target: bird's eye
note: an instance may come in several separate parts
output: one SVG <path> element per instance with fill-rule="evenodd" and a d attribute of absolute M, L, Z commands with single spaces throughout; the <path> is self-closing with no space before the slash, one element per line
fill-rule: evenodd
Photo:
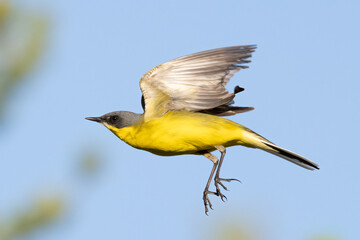
<path fill-rule="evenodd" d="M 116 122 L 119 118 L 117 115 L 113 115 L 115 116 L 111 116 L 109 119 L 109 122 L 113 122 L 112 123 Z"/>

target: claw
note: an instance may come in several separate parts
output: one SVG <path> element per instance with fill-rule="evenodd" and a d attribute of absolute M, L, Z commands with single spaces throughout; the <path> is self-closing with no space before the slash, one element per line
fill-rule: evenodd
<path fill-rule="evenodd" d="M 228 191 L 228 189 L 224 186 L 222 182 L 219 181 L 221 181 L 220 179 L 217 183 L 221 185 L 219 186 L 222 186 L 224 190 Z"/>
<path fill-rule="evenodd" d="M 217 196 L 220 196 L 221 199 L 224 203 L 226 199 L 227 201 L 227 197 L 223 194 L 221 192 L 219 185 L 225 190 L 228 191 L 228 190 L 225 186 L 221 181 L 223 181 L 230 182 L 234 180 L 235 181 L 241 182 L 237 179 L 231 179 L 217 178 L 215 177 L 214 181 L 216 189 Z"/>
<path fill-rule="evenodd" d="M 224 203 L 226 199 L 227 201 L 227 197 L 219 191 L 216 193 L 218 193 L 218 197 L 219 195 L 221 199 Z M 225 200 L 224 201 L 224 199 L 225 199 Z"/>
<path fill-rule="evenodd" d="M 213 211 L 213 208 L 210 200 L 208 196 L 208 194 L 218 195 L 217 193 L 209 191 L 204 191 L 203 195 L 203 199 L 205 208 L 205 214 L 208 215 L 208 205 Z"/>
<path fill-rule="evenodd" d="M 212 204 L 211 203 L 209 199 L 207 199 L 210 209 L 213 210 Z"/>
<path fill-rule="evenodd" d="M 237 179 L 231 178 L 233 179 L 227 179 L 219 178 L 220 181 L 227 181 L 225 182 L 237 181 L 241 183 L 241 181 Z"/>
<path fill-rule="evenodd" d="M 226 199 L 227 201 L 227 197 L 223 194 L 222 194 L 220 189 L 218 185 L 218 183 L 224 187 L 221 182 L 216 183 L 218 182 L 215 183 L 217 194 L 218 197 L 219 195 L 221 199 L 224 203 Z M 226 191 L 226 188 L 225 189 Z"/>

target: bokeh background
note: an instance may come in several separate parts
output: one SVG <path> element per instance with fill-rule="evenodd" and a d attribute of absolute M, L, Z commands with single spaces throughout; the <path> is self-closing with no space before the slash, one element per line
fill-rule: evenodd
<path fill-rule="evenodd" d="M 0 2 L 0 239 L 164 239 L 325 240 L 360 239 L 359 146 L 360 99 L 359 95 L 360 1 L 309 1 L 250 1 L 236 0 L 214 1 L 76 1 L 21 0 Z M 240 106 L 255 106 L 255 111 L 231 117 L 234 121 L 241 123 L 280 145 L 303 155 L 320 164 L 321 171 L 310 172 L 261 151 L 236 147 L 229 149 L 222 170 L 223 177 L 239 178 L 243 183 L 229 183 L 228 201 L 224 203 L 215 197 L 211 197 L 215 210 L 205 216 L 202 200 L 202 192 L 212 166 L 211 162 L 200 156 L 161 157 L 131 148 L 116 138 L 104 127 L 85 120 L 85 116 L 97 116 L 115 110 L 142 112 L 138 82 L 142 74 L 154 66 L 180 56 L 203 50 L 242 44 L 258 44 L 249 68 L 236 74 L 228 86 L 230 90 L 237 84 L 247 89 L 235 99 Z"/>

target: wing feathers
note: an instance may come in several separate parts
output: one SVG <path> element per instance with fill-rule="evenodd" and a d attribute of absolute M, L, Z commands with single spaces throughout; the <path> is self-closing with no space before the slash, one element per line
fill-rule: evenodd
<path fill-rule="evenodd" d="M 181 57 L 160 65 L 152 69 L 144 75 L 140 81 L 140 86 L 143 93 L 145 105 L 145 115 L 152 116 L 157 111 L 156 115 L 161 115 L 170 110 L 177 110 L 200 111 L 216 108 L 223 105 L 228 105 L 232 103 L 235 93 L 230 93 L 224 88 L 234 73 L 248 67 L 242 64 L 250 63 L 249 59 L 257 46 L 250 45 L 246 46 L 239 46 L 216 49 L 197 53 Z M 243 111 L 239 109 L 222 109 L 223 112 L 232 111 L 236 114 L 236 110 Z M 162 104 L 162 108 L 153 105 Z"/>

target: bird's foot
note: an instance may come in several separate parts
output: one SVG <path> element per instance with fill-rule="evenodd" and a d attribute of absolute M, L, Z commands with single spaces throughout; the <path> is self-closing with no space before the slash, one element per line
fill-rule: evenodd
<path fill-rule="evenodd" d="M 213 211 L 212 205 L 209 198 L 208 194 L 217 195 L 217 193 L 210 191 L 206 189 L 205 189 L 203 193 L 203 198 L 205 209 L 205 214 L 208 215 L 208 205 Z"/>
<path fill-rule="evenodd" d="M 227 197 L 223 194 L 221 192 L 219 185 L 225 190 L 228 191 L 228 190 L 222 182 L 222 181 L 229 182 L 233 181 L 237 181 L 241 183 L 241 181 L 237 179 L 227 179 L 216 177 L 214 178 L 214 182 L 216 189 L 216 194 L 214 195 L 220 196 L 221 200 L 223 201 L 227 200 Z"/>

